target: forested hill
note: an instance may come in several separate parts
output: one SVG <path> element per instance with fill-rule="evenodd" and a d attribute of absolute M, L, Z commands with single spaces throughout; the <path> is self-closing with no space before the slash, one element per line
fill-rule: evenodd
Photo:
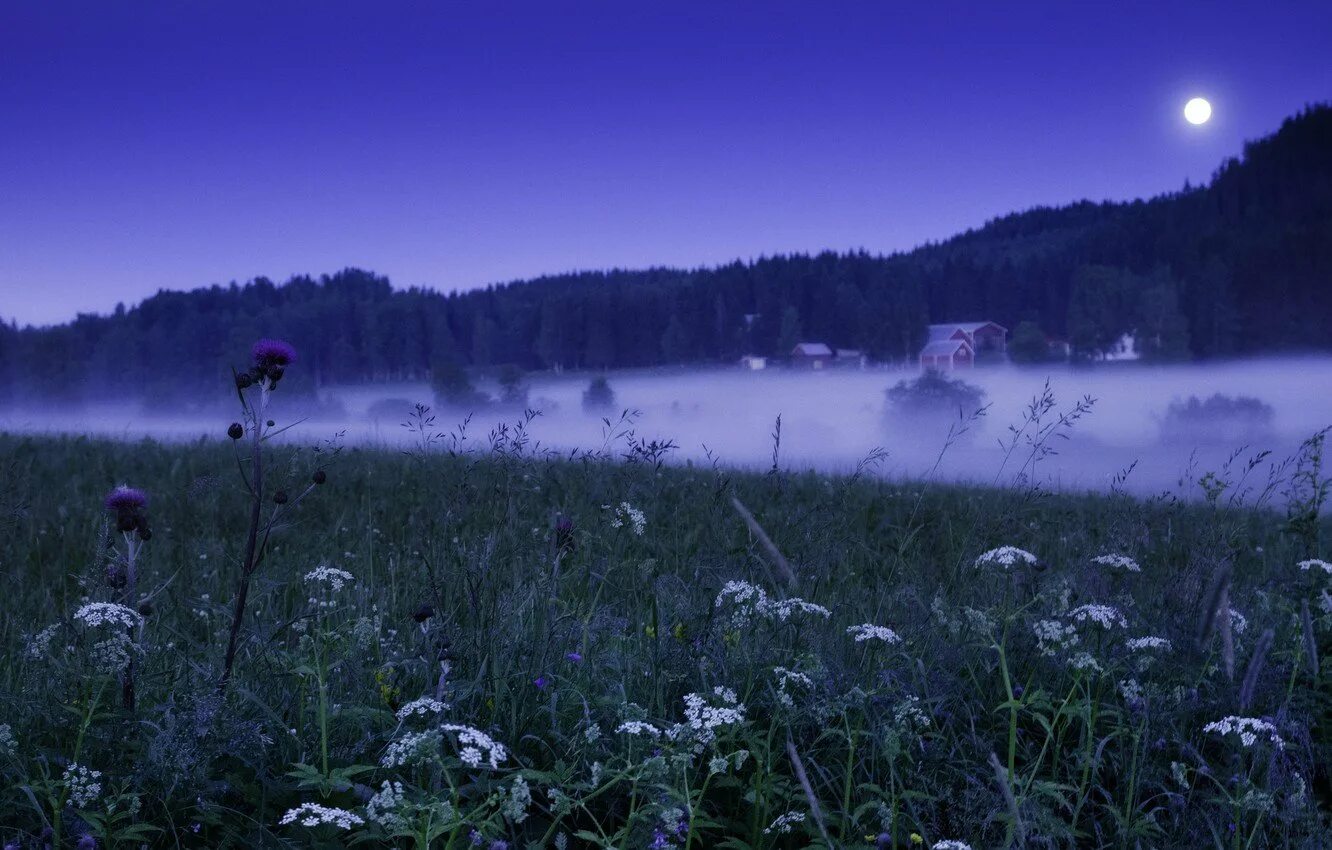
<path fill-rule="evenodd" d="M 0 326 L 0 398 L 169 396 L 182 387 L 216 384 L 228 377 L 227 362 L 242 363 L 250 340 L 265 335 L 289 338 L 301 352 L 304 376 L 321 383 L 424 377 L 434 365 L 605 368 L 727 361 L 746 353 L 783 354 L 799 338 L 864 349 L 878 359 L 914 356 L 929 321 L 992 319 L 1011 328 L 1030 320 L 1048 335 L 1069 338 L 1077 353 L 1087 357 L 1131 329 L 1158 358 L 1209 358 L 1241 353 L 1332 349 L 1332 105 L 1319 105 L 1288 119 L 1274 135 L 1246 145 L 1241 157 L 1223 163 L 1208 185 L 1130 203 L 1080 203 L 1007 215 L 941 243 L 886 257 L 860 253 L 780 256 L 708 269 L 586 272 L 551 276 L 448 295 L 421 289 L 394 291 L 384 277 L 354 269 L 319 278 L 298 277 L 279 285 L 267 280 L 160 294 L 108 316 L 83 316 L 63 326 L 37 329 Z"/>

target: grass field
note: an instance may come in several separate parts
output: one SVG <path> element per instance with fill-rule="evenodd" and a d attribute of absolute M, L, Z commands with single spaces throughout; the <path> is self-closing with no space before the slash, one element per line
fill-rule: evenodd
<path fill-rule="evenodd" d="M 1332 799 L 1332 688 L 1325 668 L 1332 632 L 1327 517 L 1248 510 L 1111 496 L 1082 497 L 793 474 L 756 475 L 626 460 L 533 458 L 511 433 L 486 453 L 269 450 L 261 499 L 252 499 L 252 442 L 219 440 L 183 446 L 0 436 L 0 646 L 0 838 L 9 847 L 543 847 L 669 848 L 1326 847 Z M 273 536 L 248 588 L 231 679 L 220 687 L 254 506 Z M 119 483 L 147 491 L 144 519 L 124 534 L 102 500 Z"/>

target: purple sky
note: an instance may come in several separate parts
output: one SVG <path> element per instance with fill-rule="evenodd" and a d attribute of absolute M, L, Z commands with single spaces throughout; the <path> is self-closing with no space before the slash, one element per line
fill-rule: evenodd
<path fill-rule="evenodd" d="M 973 3 L 467 2 L 79 2 L 17 0 L 0 5 L 0 316 L 42 324 L 137 301 L 157 290 L 361 266 L 389 275 L 396 284 L 459 288 L 570 269 L 710 264 L 780 252 L 859 248 L 880 252 L 910 247 L 1030 205 L 1145 196 L 1205 180 L 1221 160 L 1307 103 L 1332 97 L 1332 2 Z M 1183 122 L 1181 107 L 1194 94 L 1213 101 L 1214 121 L 1199 129 Z"/>

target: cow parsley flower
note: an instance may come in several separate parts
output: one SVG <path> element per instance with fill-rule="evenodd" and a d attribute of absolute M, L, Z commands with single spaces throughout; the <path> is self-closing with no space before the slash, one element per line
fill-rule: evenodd
<path fill-rule="evenodd" d="M 831 612 L 826 607 L 797 597 L 780 600 L 770 600 L 762 588 L 741 580 L 727 581 L 714 601 L 715 607 L 720 608 L 728 604 L 733 607 L 729 623 L 736 629 L 746 628 L 755 616 L 784 623 L 797 613 L 830 618 Z"/>
<path fill-rule="evenodd" d="M 657 727 L 650 723 L 639 720 L 628 720 L 623 722 L 617 727 L 616 732 L 636 736 L 648 737 L 654 739 L 659 738 L 662 733 Z"/>
<path fill-rule="evenodd" d="M 25 654 L 30 658 L 40 658 L 48 653 L 52 642 L 61 627 L 59 622 L 46 627 L 36 634 L 30 637 L 25 647 Z"/>
<path fill-rule="evenodd" d="M 613 512 L 610 524 L 612 528 L 618 529 L 628 525 L 635 536 L 643 536 L 646 524 L 646 519 L 644 513 L 626 501 L 613 508 Z M 603 508 L 610 509 L 609 504 Z"/>
<path fill-rule="evenodd" d="M 493 769 L 498 769 L 501 762 L 507 760 L 507 748 L 496 742 L 483 732 L 468 726 L 455 724 L 447 724 L 441 727 L 444 731 L 456 733 L 460 748 L 458 758 L 473 769 L 479 767 L 483 760 Z"/>
<path fill-rule="evenodd" d="M 1231 627 L 1235 634 L 1243 634 L 1248 626 L 1248 620 L 1244 615 L 1233 608 L 1229 608 Z"/>
<path fill-rule="evenodd" d="M 442 738 L 437 730 L 430 730 L 419 733 L 408 733 L 390 743 L 381 759 L 381 766 L 390 769 L 419 763 L 436 758 Z"/>
<path fill-rule="evenodd" d="M 806 813 L 795 811 L 789 811 L 775 818 L 770 825 L 764 829 L 764 834 L 788 834 L 792 832 L 796 824 L 803 823 L 806 818 Z"/>
<path fill-rule="evenodd" d="M 404 800 L 404 787 L 400 781 L 391 781 L 384 780 L 381 785 L 380 791 L 373 795 L 366 804 L 366 816 L 370 821 L 380 825 L 390 832 L 397 831 L 407 826 L 407 820 L 396 811 L 401 807 Z"/>
<path fill-rule="evenodd" d="M 0 724 L 0 755 L 10 756 L 16 752 L 17 744 L 10 723 Z"/>
<path fill-rule="evenodd" d="M 332 592 L 340 591 L 345 585 L 354 581 L 354 576 L 345 570 L 325 565 L 321 565 L 305 575 L 303 580 L 307 583 L 314 583 L 324 585 Z"/>
<path fill-rule="evenodd" d="M 501 806 L 501 811 L 507 819 L 516 824 L 525 821 L 528 816 L 528 810 L 532 801 L 530 788 L 523 775 L 518 775 L 514 779 Z"/>
<path fill-rule="evenodd" d="M 1140 566 L 1133 558 L 1120 554 L 1106 554 L 1091 558 L 1093 564 L 1136 573 L 1142 572 Z"/>
<path fill-rule="evenodd" d="M 894 709 L 894 720 L 899 727 L 918 731 L 929 728 L 931 724 L 931 716 L 921 708 L 922 699 L 913 695 L 907 695 Z"/>
<path fill-rule="evenodd" d="M 935 842 L 932 846 L 932 850 L 972 850 L 972 846 L 963 841 L 951 839 Z"/>
<path fill-rule="evenodd" d="M 119 632 L 113 632 L 105 639 L 95 642 L 90 648 L 88 658 L 94 669 L 105 675 L 114 675 L 124 670 L 131 661 L 131 651 L 136 648 L 127 634 Z"/>
<path fill-rule="evenodd" d="M 1037 560 L 1036 556 L 1025 550 L 1011 546 L 1002 546 L 983 553 L 974 561 L 974 566 L 978 568 L 990 565 L 995 565 L 1008 569 L 1020 563 L 1030 565 L 1035 564 Z"/>
<path fill-rule="evenodd" d="M 1332 563 L 1319 559 L 1309 559 L 1297 562 L 1297 567 L 1303 571 L 1317 571 L 1321 570 L 1325 575 L 1332 575 Z"/>
<path fill-rule="evenodd" d="M 133 628 L 139 626 L 142 622 L 142 617 L 139 613 L 128 607 L 117 603 L 103 602 L 93 602 L 82 605 L 74 614 L 74 618 L 87 627 L 114 626 L 125 628 Z"/>
<path fill-rule="evenodd" d="M 1219 721 L 1215 721 L 1204 726 L 1203 731 L 1224 736 L 1229 735 L 1236 735 L 1246 749 L 1252 747 L 1261 736 L 1280 749 L 1284 747 L 1284 742 L 1278 734 L 1274 725 L 1261 719 L 1235 716 L 1228 716 Z"/>
<path fill-rule="evenodd" d="M 1076 670 L 1084 670 L 1098 673 L 1102 671 L 1102 667 L 1099 663 L 1090 653 L 1084 651 L 1074 654 L 1068 661 L 1070 667 Z"/>
<path fill-rule="evenodd" d="M 789 708 L 794 707 L 794 699 L 788 688 L 795 685 L 807 690 L 813 689 L 813 681 L 809 676 L 803 673 L 778 666 L 774 668 L 774 674 L 777 679 L 777 689 L 778 699 L 781 704 Z"/>
<path fill-rule="evenodd" d="M 1127 628 L 1128 623 L 1118 609 L 1112 606 L 1097 604 L 1087 604 L 1074 609 L 1069 613 L 1073 620 L 1079 623 L 1092 623 L 1104 629 L 1121 628 Z"/>
<path fill-rule="evenodd" d="M 1158 650 L 1169 653 L 1173 651 L 1173 646 L 1171 641 L 1162 637 L 1152 636 L 1141 637 L 1129 639 L 1126 643 L 1126 647 L 1131 651 L 1136 652 L 1147 650 Z"/>
<path fill-rule="evenodd" d="M 846 629 L 847 634 L 853 636 L 855 642 L 863 642 L 871 640 L 877 640 L 887 644 L 892 644 L 900 642 L 900 637 L 889 627 L 867 623 L 851 626 Z"/>
<path fill-rule="evenodd" d="M 1044 656 L 1054 656 L 1059 652 L 1075 646 L 1081 641 L 1074 627 L 1056 620 L 1040 620 L 1033 625 L 1033 633 L 1037 639 L 1038 649 Z"/>
<path fill-rule="evenodd" d="M 430 697 L 421 697 L 400 707 L 395 715 L 400 722 L 414 715 L 426 716 L 430 714 L 439 714 L 447 710 L 448 705 Z"/>
<path fill-rule="evenodd" d="M 326 824 L 335 826 L 340 829 L 347 830 L 365 823 L 364 819 L 354 813 L 340 808 L 323 806 L 315 803 L 303 803 L 298 807 L 288 810 L 278 822 L 282 825 L 297 823 L 306 827 L 315 827 Z"/>
<path fill-rule="evenodd" d="M 792 597 L 781 601 L 769 602 L 759 606 L 760 613 L 769 618 L 784 622 L 788 620 L 794 613 L 801 613 L 830 618 L 831 614 L 830 610 L 821 605 L 807 601 L 797 597 Z"/>
<path fill-rule="evenodd" d="M 77 809 L 86 809 L 101 796 L 102 788 L 101 779 L 102 773 L 74 762 L 67 767 L 63 774 L 63 778 L 70 803 Z"/>
<path fill-rule="evenodd" d="M 715 741 L 719 729 L 743 723 L 746 717 L 746 707 L 738 702 L 733 689 L 717 686 L 709 697 L 695 692 L 688 694 L 683 698 L 685 705 L 685 721 L 666 730 L 667 737 L 673 741 L 687 741 L 692 743 L 695 752 L 700 752 Z"/>

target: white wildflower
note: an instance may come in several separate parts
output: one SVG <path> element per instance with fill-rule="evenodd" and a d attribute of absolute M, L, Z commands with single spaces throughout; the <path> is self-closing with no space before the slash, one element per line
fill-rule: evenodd
<path fill-rule="evenodd" d="M 102 775 L 101 771 L 91 770 L 75 762 L 70 764 L 63 773 L 63 778 L 70 803 L 75 809 L 87 809 L 101 795 L 102 785 L 100 780 Z"/>
<path fill-rule="evenodd" d="M 629 720 L 621 723 L 617 728 L 615 732 L 637 736 L 642 736 L 655 739 L 660 737 L 662 733 L 659 729 L 650 723 L 638 720 Z"/>
<path fill-rule="evenodd" d="M 646 520 L 644 513 L 626 501 L 615 507 L 610 523 L 612 527 L 618 529 L 628 525 L 635 536 L 642 536 L 645 530 Z M 609 510 L 611 506 L 603 506 Z"/>
<path fill-rule="evenodd" d="M 1245 748 L 1254 746 L 1260 735 L 1280 749 L 1284 747 L 1284 742 L 1278 734 L 1274 725 L 1261 719 L 1235 716 L 1230 716 L 1205 725 L 1202 731 L 1222 735 L 1237 735 Z"/>
<path fill-rule="evenodd" d="M 1126 647 L 1131 651 L 1137 652 L 1147 650 L 1158 650 L 1169 653 L 1173 651 L 1173 646 L 1171 641 L 1162 637 L 1152 636 L 1141 637 L 1129 639 L 1126 643 Z"/>
<path fill-rule="evenodd" d="M 978 568 L 989 565 L 996 565 L 1007 569 L 1012 567 L 1020 562 L 1029 565 L 1036 563 L 1037 559 L 1035 555 L 1025 550 L 1011 546 L 1003 546 L 986 552 L 976 558 L 974 566 Z"/>
<path fill-rule="evenodd" d="M 758 606 L 759 613 L 769 618 L 774 618 L 781 622 L 785 622 L 796 612 L 820 616 L 826 619 L 831 616 L 830 610 L 821 605 L 809 602 L 797 597 L 793 597 L 783 600 L 765 603 Z"/>
<path fill-rule="evenodd" d="M 795 811 L 789 811 L 775 818 L 769 826 L 764 829 L 764 834 L 787 834 L 792 832 L 796 824 L 803 823 L 806 818 L 806 813 Z"/>
<path fill-rule="evenodd" d="M 1248 620 L 1244 615 L 1231 607 L 1229 610 L 1232 631 L 1236 634 L 1243 634 L 1248 625 Z"/>
<path fill-rule="evenodd" d="M 334 807 L 328 807 L 313 803 L 303 803 L 301 806 L 288 810 L 278 822 L 282 825 L 297 823 L 306 827 L 314 827 L 326 824 L 332 825 L 344 830 L 349 830 L 354 826 L 363 825 L 365 821 L 359 816 L 349 811 Z"/>
<path fill-rule="evenodd" d="M 1056 620 L 1040 620 L 1033 625 L 1033 632 L 1036 636 L 1039 650 L 1044 656 L 1053 656 L 1062 651 L 1077 645 L 1081 641 L 1074 627 Z"/>
<path fill-rule="evenodd" d="M 509 789 L 501 808 L 503 814 L 507 819 L 516 824 L 526 820 L 532 800 L 530 789 L 523 775 L 517 775 Z"/>
<path fill-rule="evenodd" d="M 485 733 L 466 725 L 448 724 L 441 727 L 444 731 L 454 732 L 457 736 L 460 745 L 459 758 L 469 766 L 475 768 L 479 766 L 483 760 L 493 769 L 498 769 L 501 762 L 507 760 L 507 748 L 492 739 Z"/>
<path fill-rule="evenodd" d="M 1126 680 L 1121 680 L 1118 684 L 1119 692 L 1126 703 L 1131 703 L 1143 701 L 1144 693 L 1142 686 L 1134 679 L 1131 678 Z"/>
<path fill-rule="evenodd" d="M 89 660 L 95 670 L 104 675 L 113 675 L 122 671 L 130 664 L 131 652 L 135 647 L 129 636 L 121 632 L 115 632 L 106 638 L 94 643 L 89 650 Z"/>
<path fill-rule="evenodd" d="M 404 800 L 404 787 L 400 781 L 386 781 L 382 782 L 380 791 L 373 795 L 366 804 L 366 816 L 370 821 L 378 824 L 391 832 L 405 828 L 407 824 L 406 819 L 397 812 Z"/>
<path fill-rule="evenodd" d="M 1327 561 L 1319 559 L 1310 559 L 1297 562 L 1297 567 L 1303 571 L 1317 571 L 1321 570 L 1324 574 L 1332 576 L 1332 564 Z"/>
<path fill-rule="evenodd" d="M 118 626 L 125 628 L 134 628 L 142 624 L 142 617 L 139 613 L 128 607 L 117 603 L 99 602 L 91 602 L 80 607 L 74 614 L 74 618 L 87 627 Z"/>
<path fill-rule="evenodd" d="M 776 601 L 770 600 L 763 589 L 744 581 L 732 580 L 725 584 L 715 599 L 714 606 L 718 608 L 728 605 L 732 606 L 730 622 L 734 628 L 746 628 L 754 616 L 785 622 L 797 613 L 814 615 L 829 619 L 831 612 L 826 607 L 795 597 Z"/>
<path fill-rule="evenodd" d="M 12 728 L 9 723 L 0 724 L 0 755 L 10 756 L 16 752 L 17 746 L 17 742 L 13 734 Z"/>
<path fill-rule="evenodd" d="M 900 642 L 900 637 L 889 627 L 867 623 L 847 627 L 846 634 L 853 636 L 855 642 L 862 642 L 870 640 L 877 640 L 887 644 Z"/>
<path fill-rule="evenodd" d="M 972 846 L 963 841 L 952 839 L 940 841 L 932 845 L 932 850 L 972 850 Z"/>
<path fill-rule="evenodd" d="M 414 715 L 425 716 L 431 714 L 439 714 L 447 710 L 448 705 L 430 697 L 421 697 L 400 707 L 395 715 L 400 722 Z"/>
<path fill-rule="evenodd" d="M 59 630 L 61 624 L 57 623 L 48 626 L 30 638 L 25 648 L 26 655 L 31 658 L 39 658 L 46 655 L 49 651 L 51 644 Z"/>
<path fill-rule="evenodd" d="M 665 734 L 671 741 L 690 741 L 695 752 L 700 752 L 715 741 L 719 729 L 745 722 L 746 707 L 738 702 L 734 690 L 720 686 L 715 688 L 709 703 L 709 697 L 696 693 L 687 694 L 683 699 L 685 706 L 685 721 L 668 729 Z"/>
<path fill-rule="evenodd" d="M 1090 654 L 1084 651 L 1077 653 L 1070 658 L 1068 663 L 1073 669 L 1080 670 L 1088 670 L 1094 672 L 1101 672 L 1102 668 L 1096 659 Z"/>
<path fill-rule="evenodd" d="M 1093 564 L 1136 573 L 1141 572 L 1140 566 L 1133 558 L 1120 554 L 1106 554 L 1091 558 Z"/>
<path fill-rule="evenodd" d="M 774 674 L 777 679 L 777 685 L 778 699 L 781 704 L 789 708 L 794 706 L 794 699 L 788 688 L 793 684 L 810 691 L 813 687 L 813 682 L 808 675 L 779 666 L 774 668 Z"/>
<path fill-rule="evenodd" d="M 1116 607 L 1098 604 L 1087 604 L 1074 609 L 1069 613 L 1073 620 L 1079 623 L 1092 623 L 1104 629 L 1119 628 L 1127 628 L 1127 621 Z"/>
<path fill-rule="evenodd" d="M 394 768 L 415 764 L 435 758 L 438 752 L 441 741 L 440 735 L 436 729 L 424 732 L 407 734 L 390 743 L 381 759 L 381 767 Z"/>
<path fill-rule="evenodd" d="M 354 581 L 354 576 L 345 570 L 325 565 L 321 565 L 305 575 L 303 580 L 307 583 L 323 584 L 332 592 L 340 591 L 346 585 Z"/>
<path fill-rule="evenodd" d="M 922 730 L 931 727 L 931 717 L 920 707 L 921 699 L 913 695 L 908 695 L 894 708 L 894 718 L 898 726 L 904 729 Z"/>
<path fill-rule="evenodd" d="M 709 762 L 709 775 L 723 774 L 727 773 L 730 763 L 728 757 L 722 756 L 715 756 Z"/>

